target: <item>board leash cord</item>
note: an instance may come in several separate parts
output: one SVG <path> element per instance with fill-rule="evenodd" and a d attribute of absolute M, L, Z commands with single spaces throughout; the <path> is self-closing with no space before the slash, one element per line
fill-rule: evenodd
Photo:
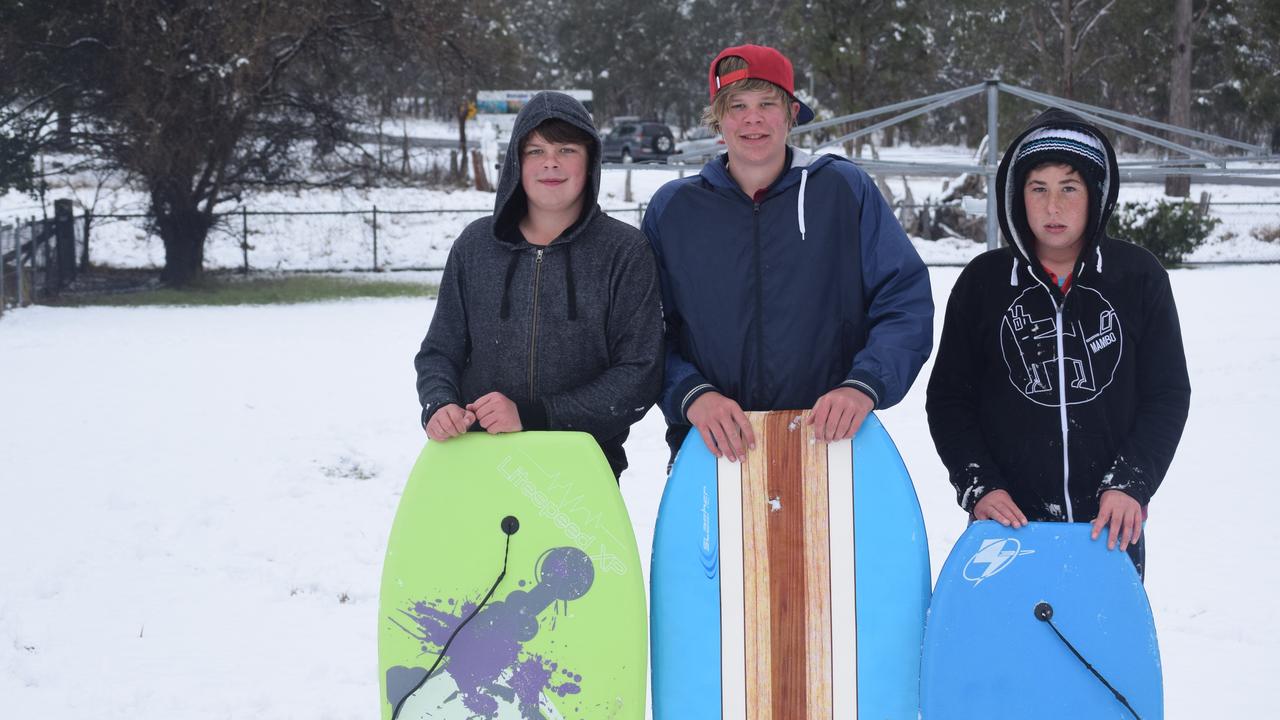
<path fill-rule="evenodd" d="M 397 720 L 406 701 L 425 684 L 435 671 L 445 656 L 451 644 L 458 634 L 486 605 L 504 578 L 507 570 L 511 537 L 519 530 L 519 520 L 513 516 L 507 516 L 502 520 L 500 528 L 505 535 L 504 557 L 501 570 L 491 587 L 477 607 L 457 626 L 446 641 L 432 666 L 418 683 L 400 699 L 392 713 L 392 720 Z"/>
<path fill-rule="evenodd" d="M 1046 623 L 1073 654 L 1115 697 L 1133 716 L 1137 720 L 1141 720 L 1141 718 L 1124 696 L 1113 686 L 1109 683 L 1105 677 L 1089 663 L 1075 647 L 1069 642 L 1052 621 L 1053 609 L 1048 602 L 1040 602 L 1035 607 L 1033 611 L 1036 618 L 1041 621 Z"/>

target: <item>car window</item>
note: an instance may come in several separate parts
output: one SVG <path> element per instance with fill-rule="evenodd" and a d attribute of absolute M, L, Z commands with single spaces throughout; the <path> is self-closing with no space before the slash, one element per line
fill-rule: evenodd
<path fill-rule="evenodd" d="M 636 128 L 632 125 L 622 125 L 617 128 L 614 132 L 614 136 L 624 136 L 634 134 Z"/>
<path fill-rule="evenodd" d="M 660 124 L 646 124 L 643 129 L 647 135 L 657 136 L 666 134 L 666 128 Z"/>

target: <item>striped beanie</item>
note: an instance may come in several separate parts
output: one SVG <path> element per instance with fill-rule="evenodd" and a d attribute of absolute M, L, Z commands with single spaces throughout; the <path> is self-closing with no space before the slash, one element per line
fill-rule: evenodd
<path fill-rule="evenodd" d="M 1094 135 L 1074 129 L 1047 127 L 1031 132 L 1019 146 L 1013 164 L 1016 187 L 1021 188 L 1030 170 L 1047 162 L 1058 162 L 1065 163 L 1076 169 L 1079 174 L 1095 188 L 1100 189 L 1107 170 L 1106 152 L 1101 141 Z"/>

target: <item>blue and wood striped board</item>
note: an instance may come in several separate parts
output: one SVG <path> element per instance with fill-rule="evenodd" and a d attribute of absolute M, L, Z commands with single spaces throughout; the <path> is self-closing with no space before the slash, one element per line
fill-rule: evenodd
<path fill-rule="evenodd" d="M 1153 618 L 1143 586 L 1126 552 L 1106 549 L 1106 535 L 1091 541 L 1088 523 L 1033 523 L 1015 531 L 988 520 L 972 524 L 955 545 L 939 576 L 929 615 L 922 668 L 922 717 L 926 720 L 993 720 L 1034 717 L 1039 720 L 1098 719 L 1157 720 L 1163 717 L 1161 665 Z M 1132 706 L 1132 712 L 1078 659 L 1055 632 L 1055 628 Z M 1045 614 L 1045 605 L 1052 611 L 1048 622 L 1037 616 Z"/>
<path fill-rule="evenodd" d="M 696 431 L 688 435 L 667 482 L 658 516 L 651 569 L 652 688 L 654 720 L 914 720 L 918 713 L 920 652 L 929 597 L 928 551 L 922 516 L 909 475 L 891 439 L 874 415 L 868 418 L 853 441 L 828 445 L 815 440 L 801 410 L 749 414 L 758 445 L 741 464 L 715 459 Z"/>

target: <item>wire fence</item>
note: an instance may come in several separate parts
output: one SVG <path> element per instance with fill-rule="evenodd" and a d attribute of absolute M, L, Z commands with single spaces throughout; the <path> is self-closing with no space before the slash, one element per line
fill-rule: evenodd
<path fill-rule="evenodd" d="M 315 272 L 442 270 L 453 243 L 469 223 L 492 214 L 492 208 L 385 209 L 374 206 L 333 210 L 255 210 L 244 207 L 216 214 L 205 247 L 205 268 L 212 270 Z M 124 268 L 161 268 L 165 261 L 164 245 L 154 230 L 153 216 L 141 213 L 84 214 L 73 218 L 70 200 L 56 201 L 54 220 L 32 218 L 0 224 L 0 311 L 54 296 L 75 276 L 76 268 L 93 264 Z M 1209 209 L 1233 235 L 1280 240 L 1280 200 L 1210 202 Z M 639 227 L 648 204 L 640 203 L 603 208 L 610 215 Z M 940 203 L 894 202 L 899 210 L 936 210 Z M 935 264 L 964 264 L 955 257 Z"/>
<path fill-rule="evenodd" d="M 492 215 L 492 208 L 385 209 L 376 207 L 336 210 L 254 210 L 242 208 L 216 214 L 205 247 L 206 269 L 251 271 L 262 270 L 325 272 L 409 270 L 441 271 L 453 243 L 470 222 Z M 86 224 L 90 229 L 87 256 L 93 263 L 118 267 L 161 267 L 164 262 L 164 247 L 148 214 L 94 214 Z M 602 208 L 609 215 L 639 226 L 648 204 Z"/>

